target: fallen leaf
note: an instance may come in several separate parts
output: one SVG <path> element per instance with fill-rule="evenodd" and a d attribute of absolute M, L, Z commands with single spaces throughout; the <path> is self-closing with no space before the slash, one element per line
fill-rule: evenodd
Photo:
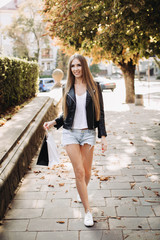
<path fill-rule="evenodd" d="M 141 160 L 145 162 L 149 162 L 151 161 L 145 159 L 145 158 Z"/>
<path fill-rule="evenodd" d="M 140 225 L 138 225 L 138 228 L 142 228 L 142 226 Z"/>
<path fill-rule="evenodd" d="M 104 211 L 101 211 L 101 216 L 104 216 Z"/>
<path fill-rule="evenodd" d="M 133 202 L 138 202 L 138 200 L 136 199 L 132 199 Z"/>
<path fill-rule="evenodd" d="M 147 178 L 153 176 L 152 174 L 147 174 L 146 176 Z"/>
<path fill-rule="evenodd" d="M 59 183 L 60 188 L 61 187 L 65 185 L 65 183 Z"/>
<path fill-rule="evenodd" d="M 134 143 L 132 142 L 129 143 L 132 145 L 134 145 Z"/>
<path fill-rule="evenodd" d="M 34 171 L 34 173 L 38 174 L 42 172 L 40 171 Z"/>
<path fill-rule="evenodd" d="M 136 183 L 134 182 L 135 183 L 130 183 L 131 187 L 131 189 L 133 189 Z"/>
<path fill-rule="evenodd" d="M 2 119 L 1 121 L 0 119 L 0 127 L 4 125 L 6 125 L 4 124 L 8 121 L 6 119 Z"/>
<path fill-rule="evenodd" d="M 39 179 L 45 179 L 45 176 L 43 176 Z"/>
<path fill-rule="evenodd" d="M 67 193 L 69 191 L 67 190 L 64 192 Z"/>
<path fill-rule="evenodd" d="M 64 221 L 58 221 L 55 223 L 63 224 L 66 222 Z"/>
<path fill-rule="evenodd" d="M 157 163 L 158 166 L 160 166 L 160 163 Z"/>
<path fill-rule="evenodd" d="M 101 180 L 99 181 L 108 181 L 111 177 L 110 176 L 104 177 L 106 176 L 101 176 L 97 178 Z"/>
<path fill-rule="evenodd" d="M 54 166 L 50 169 L 53 170 L 57 169 L 56 168 L 56 166 Z"/>
<path fill-rule="evenodd" d="M 151 190 L 151 188 L 146 186 L 144 188 L 148 190 Z"/>
<path fill-rule="evenodd" d="M 158 191 L 154 191 L 155 195 L 159 197 L 160 197 L 160 195 Z"/>
<path fill-rule="evenodd" d="M 54 189 L 54 185 L 48 185 L 48 187 L 53 187 Z"/>
<path fill-rule="evenodd" d="M 61 167 L 65 167 L 65 165 L 63 164 L 58 165 Z"/>
<path fill-rule="evenodd" d="M 8 209 L 12 209 L 12 205 L 10 203 L 8 206 Z"/>

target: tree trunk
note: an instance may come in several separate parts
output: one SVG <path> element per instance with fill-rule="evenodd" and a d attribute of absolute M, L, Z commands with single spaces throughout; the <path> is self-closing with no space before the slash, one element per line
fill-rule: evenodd
<path fill-rule="evenodd" d="M 134 103 L 135 101 L 135 94 L 134 83 L 135 69 L 136 65 L 134 65 L 132 60 L 128 61 L 130 62 L 125 63 L 123 62 L 119 63 L 121 69 L 123 73 L 125 81 L 126 95 L 126 103 Z"/>

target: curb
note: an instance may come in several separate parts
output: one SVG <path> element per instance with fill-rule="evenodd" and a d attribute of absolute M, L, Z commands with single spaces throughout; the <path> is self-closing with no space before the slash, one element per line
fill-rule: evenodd
<path fill-rule="evenodd" d="M 20 136 L 17 136 L 18 142 L 16 141 L 13 148 L 12 146 L 5 155 L 6 156 L 2 163 L 0 167 L 0 219 L 2 219 L 9 204 L 14 197 L 14 193 L 20 181 L 25 174 L 33 157 L 38 150 L 39 146 L 40 145 L 44 135 L 43 122 L 50 120 L 56 117 L 58 113 L 58 108 L 61 98 L 62 94 L 59 94 L 59 99 L 55 101 L 54 98 L 46 98 L 45 104 L 42 105 L 41 109 L 37 113 L 33 113 L 34 117 L 29 123 L 28 121 L 28 126 L 26 127 L 26 131 L 22 131 Z"/>

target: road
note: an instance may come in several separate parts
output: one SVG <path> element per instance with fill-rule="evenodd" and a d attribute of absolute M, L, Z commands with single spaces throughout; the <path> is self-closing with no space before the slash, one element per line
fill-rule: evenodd
<path fill-rule="evenodd" d="M 160 109 L 160 81 L 152 79 L 150 82 L 146 81 L 135 81 L 135 93 L 138 94 L 143 94 L 144 104 L 145 107 L 155 109 Z M 117 79 L 119 80 L 115 80 L 116 85 L 116 89 L 113 92 L 109 90 L 103 91 L 104 107 L 104 109 L 105 111 L 110 110 L 114 110 L 121 111 L 123 106 L 123 110 L 127 108 L 127 105 L 125 103 L 125 86 L 124 79 Z M 124 106 L 121 104 L 124 103 Z"/>
<path fill-rule="evenodd" d="M 160 109 L 160 80 L 155 80 L 155 78 L 151 77 L 150 81 L 140 81 L 136 80 L 135 83 L 135 93 L 138 94 L 143 94 L 144 104 L 144 106 L 149 108 L 156 109 Z M 127 108 L 127 104 L 122 105 L 122 103 L 125 103 L 125 86 L 124 79 L 123 78 L 116 80 L 117 79 L 112 80 L 116 83 L 116 88 L 113 92 L 109 90 L 103 91 L 104 106 L 104 110 L 113 110 L 122 111 L 122 107 L 123 105 L 123 110 Z M 52 92 L 46 92 L 40 93 L 37 95 L 42 96 L 48 96 L 52 98 L 53 97 Z"/>

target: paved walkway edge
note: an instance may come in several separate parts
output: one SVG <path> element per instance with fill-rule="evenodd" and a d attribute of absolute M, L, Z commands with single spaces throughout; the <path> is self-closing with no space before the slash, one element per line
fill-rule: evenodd
<path fill-rule="evenodd" d="M 43 126 L 43 122 L 50 120 L 56 117 L 58 112 L 58 108 L 61 98 L 61 94 L 59 94 L 58 99 L 51 98 L 47 99 L 45 104 L 43 103 L 41 110 L 36 115 L 34 112 L 35 117 L 32 121 L 28 121 L 28 125 L 27 130 L 23 133 L 21 137 L 15 145 L 15 147 L 9 153 L 5 160 L 4 160 L 0 166 L 0 219 L 2 219 L 9 204 L 13 198 L 17 187 L 20 181 L 28 169 L 28 167 L 33 157 L 37 151 L 43 138 L 44 134 Z M 37 97 L 37 101 L 39 101 L 40 97 Z M 23 112 L 20 113 L 23 114 Z"/>

